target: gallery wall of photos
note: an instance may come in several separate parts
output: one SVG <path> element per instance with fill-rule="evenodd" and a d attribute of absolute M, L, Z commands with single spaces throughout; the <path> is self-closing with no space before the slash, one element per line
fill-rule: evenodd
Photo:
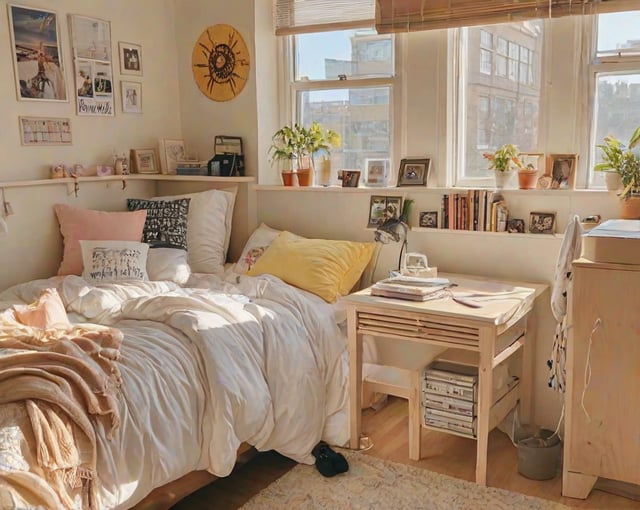
<path fill-rule="evenodd" d="M 142 45 L 119 41 L 117 47 L 120 75 L 127 75 L 125 80 L 121 80 L 120 87 L 115 87 L 113 50 L 110 21 L 77 14 L 68 14 L 69 38 L 73 57 L 72 70 L 68 70 L 61 41 L 59 14 L 54 11 L 21 5 L 7 4 L 17 101 L 65 102 L 74 101 L 76 116 L 114 117 L 115 113 L 115 95 L 121 93 L 122 114 L 142 114 L 142 83 L 134 80 L 142 75 Z M 34 117 L 20 116 L 18 121 L 21 143 L 26 146 L 71 144 L 71 119 L 64 117 Z"/>

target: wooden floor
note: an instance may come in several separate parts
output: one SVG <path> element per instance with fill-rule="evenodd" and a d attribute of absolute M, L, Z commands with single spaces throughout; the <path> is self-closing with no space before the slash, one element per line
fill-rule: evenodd
<path fill-rule="evenodd" d="M 419 467 L 470 481 L 475 478 L 475 441 L 453 435 L 422 430 L 422 461 L 412 461 L 408 459 L 407 424 L 407 407 L 406 400 L 390 397 L 388 404 L 378 411 L 368 410 L 363 413 L 363 433 L 369 436 L 375 445 L 366 453 L 376 457 Z M 613 510 L 640 510 L 640 502 L 618 496 L 599 490 L 594 490 L 586 501 L 561 497 L 562 480 L 560 474 L 554 480 L 536 481 L 527 479 L 517 472 L 517 450 L 506 434 L 494 429 L 489 440 L 488 463 L 488 485 L 563 503 L 568 506 L 582 509 Z M 273 452 L 259 455 L 234 471 L 229 477 L 218 480 L 185 499 L 172 508 L 176 510 L 231 510 L 240 507 L 251 497 L 294 466 L 294 462 Z"/>

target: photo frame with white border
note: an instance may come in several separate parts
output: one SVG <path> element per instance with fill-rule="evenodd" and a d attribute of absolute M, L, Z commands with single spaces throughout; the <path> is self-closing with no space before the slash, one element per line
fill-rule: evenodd
<path fill-rule="evenodd" d="M 120 74 L 125 75 L 143 76 L 142 65 L 142 49 L 140 44 L 131 43 L 120 41 L 118 43 L 120 66 Z"/>
<path fill-rule="evenodd" d="M 177 174 L 177 162 L 186 159 L 186 149 L 184 140 L 180 139 L 176 139 L 160 138 L 158 142 L 161 168 L 163 174 Z"/>
<path fill-rule="evenodd" d="M 66 79 L 66 74 L 63 63 L 63 54 L 57 13 L 54 11 L 17 5 L 7 4 L 17 99 L 24 101 L 50 101 L 69 102 Z M 34 25 L 42 27 L 38 32 L 31 29 Z M 40 39 L 39 41 L 33 39 L 35 33 Z M 45 72 L 40 72 L 41 67 Z"/>
<path fill-rule="evenodd" d="M 123 113 L 129 113 L 142 114 L 142 98 L 141 83 L 137 82 L 121 81 L 122 109 Z"/>
<path fill-rule="evenodd" d="M 20 128 L 21 144 L 27 146 L 68 145 L 72 145 L 71 118 L 45 117 L 39 117 L 19 116 L 19 124 Z"/>
<path fill-rule="evenodd" d="M 380 158 L 378 159 L 370 158 L 365 159 L 365 166 L 364 185 L 368 187 L 384 187 L 388 185 L 390 165 L 390 160 L 387 158 Z"/>

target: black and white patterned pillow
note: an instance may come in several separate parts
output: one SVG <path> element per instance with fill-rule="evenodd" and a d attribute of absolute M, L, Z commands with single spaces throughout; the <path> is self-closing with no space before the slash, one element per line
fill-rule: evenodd
<path fill-rule="evenodd" d="M 147 213 L 143 234 L 143 242 L 148 243 L 151 248 L 163 247 L 168 248 L 177 248 L 187 250 L 187 221 L 190 199 L 180 199 L 169 201 L 160 201 L 140 199 L 127 199 L 127 206 L 130 211 L 145 209 Z"/>

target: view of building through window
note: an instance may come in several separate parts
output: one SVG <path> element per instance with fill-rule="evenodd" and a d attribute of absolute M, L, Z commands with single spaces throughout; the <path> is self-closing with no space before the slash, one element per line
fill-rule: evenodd
<path fill-rule="evenodd" d="M 522 23 L 500 24 L 462 29 L 462 48 L 467 48 L 466 54 L 461 55 L 460 105 L 465 105 L 458 118 L 461 123 L 459 146 L 462 150 L 458 179 L 472 179 L 485 178 L 491 176 L 486 160 L 481 156 L 485 152 L 492 152 L 503 144 L 515 144 L 524 152 L 539 152 L 538 141 L 538 122 L 540 107 L 542 53 L 544 34 L 542 21 L 527 21 Z"/>
<path fill-rule="evenodd" d="M 342 147 L 332 150 L 332 161 L 334 168 L 348 168 L 363 169 L 366 158 L 389 158 L 391 150 L 391 114 L 392 98 L 391 89 L 394 71 L 394 52 L 393 37 L 388 35 L 380 36 L 370 29 L 297 35 L 294 40 L 294 58 L 297 119 L 303 125 L 309 125 L 314 121 L 339 133 L 342 139 Z M 372 80 L 376 80 L 376 85 L 372 86 Z"/>

